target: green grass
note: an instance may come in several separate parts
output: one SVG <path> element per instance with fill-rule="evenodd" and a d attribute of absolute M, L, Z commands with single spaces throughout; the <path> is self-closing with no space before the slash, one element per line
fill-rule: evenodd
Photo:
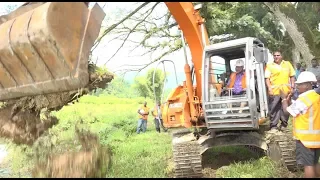
<path fill-rule="evenodd" d="M 241 146 L 232 146 L 228 147 L 218 147 L 210 149 L 206 152 L 203 157 L 204 167 L 215 168 L 214 176 L 220 178 L 265 178 L 286 177 L 291 176 L 295 177 L 299 176 L 299 173 L 293 174 L 280 165 L 273 161 L 269 158 L 265 156 L 259 156 L 249 151 L 245 148 Z"/>
<path fill-rule="evenodd" d="M 280 167 L 276 165 L 273 161 L 266 157 L 263 157 L 256 160 L 250 160 L 246 161 L 238 162 L 232 164 L 226 168 L 217 169 L 219 170 L 215 173 L 217 173 L 217 177 L 230 178 L 264 178 L 275 177 L 279 177 L 279 173 L 278 168 Z"/>
<path fill-rule="evenodd" d="M 82 120 L 82 126 L 94 133 L 98 134 L 101 143 L 110 147 L 112 151 L 112 165 L 106 177 L 167 177 L 166 170 L 168 164 L 168 160 L 172 154 L 171 147 L 171 136 L 167 133 L 156 134 L 152 116 L 149 115 L 147 132 L 143 134 L 136 134 L 136 129 L 138 117 L 137 110 L 145 100 L 144 98 L 136 98 L 132 99 L 126 98 L 118 98 L 113 96 L 103 95 L 99 97 L 87 95 L 79 99 L 78 103 L 64 107 L 57 112 L 52 113 L 59 118 L 59 124 L 50 129 L 47 135 L 40 138 L 45 139 L 45 144 L 40 145 L 36 143 L 32 149 L 40 148 L 40 151 L 45 154 L 52 144 L 55 148 L 55 152 L 59 153 L 64 152 L 68 149 L 78 149 L 78 145 L 73 143 L 75 138 L 75 124 Z M 11 157 L 11 162 L 15 165 L 13 170 L 16 172 L 21 172 L 20 168 L 28 164 L 31 169 L 32 164 L 26 162 L 31 162 L 32 156 L 27 157 L 26 153 L 23 153 L 20 146 L 11 145 L 15 151 L 10 154 L 17 154 Z M 147 100 L 150 108 L 154 105 L 151 100 Z M 25 151 L 34 151 L 30 148 L 24 147 Z"/>
<path fill-rule="evenodd" d="M 105 177 L 127 177 L 131 178 L 136 177 L 172 177 L 172 160 L 171 137 L 168 133 L 156 133 L 151 115 L 149 116 L 147 133 L 135 134 L 138 119 L 137 110 L 145 100 L 144 98 L 120 98 L 109 95 L 104 95 L 96 96 L 86 95 L 79 99 L 78 103 L 64 107 L 59 111 L 52 113 L 60 119 L 59 124 L 50 129 L 47 134 L 40 138 L 45 140 L 45 144 L 40 145 L 36 143 L 33 147 L 17 146 L 10 143 L 10 155 L 7 162 L 14 173 L 12 177 L 30 177 L 30 171 L 34 163 L 34 155 L 35 149 L 40 148 L 40 153 L 45 154 L 52 144 L 58 153 L 79 148 L 78 144 L 74 143 L 75 135 L 75 124 L 81 120 L 84 127 L 99 135 L 101 143 L 110 147 L 112 151 L 112 166 Z M 227 177 L 231 178 L 248 177 L 264 178 L 271 177 L 285 177 L 283 168 L 276 164 L 266 157 L 258 157 L 245 149 L 240 147 L 220 147 L 208 150 L 204 155 L 204 166 L 215 169 L 215 177 Z M 149 108 L 153 108 L 153 104 L 152 100 L 147 100 Z"/>

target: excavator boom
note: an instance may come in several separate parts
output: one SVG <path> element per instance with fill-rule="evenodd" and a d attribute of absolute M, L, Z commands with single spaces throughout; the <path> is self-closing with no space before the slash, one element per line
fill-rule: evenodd
<path fill-rule="evenodd" d="M 194 65 L 196 81 L 197 86 L 196 87 L 196 95 L 201 99 L 201 87 L 202 82 L 201 79 L 202 57 L 204 46 L 209 44 L 208 34 L 204 25 L 204 20 L 201 16 L 198 10 L 196 10 L 191 2 L 165 2 L 166 5 L 178 24 L 180 29 L 181 29 L 190 49 L 191 54 L 192 58 L 192 61 Z"/>
<path fill-rule="evenodd" d="M 0 100 L 5 100 L 28 96 L 60 92 L 74 90 L 81 88 L 87 85 L 89 81 L 88 66 L 88 60 L 91 48 L 99 33 L 102 21 L 106 15 L 97 4 L 90 10 L 84 2 L 46 2 L 46 3 L 34 4 L 23 6 L 19 9 L 7 15 L 0 17 L 0 82 Z"/>

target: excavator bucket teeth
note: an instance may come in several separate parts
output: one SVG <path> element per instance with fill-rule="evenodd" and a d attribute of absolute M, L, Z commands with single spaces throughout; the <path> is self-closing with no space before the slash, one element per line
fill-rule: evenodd
<path fill-rule="evenodd" d="M 84 87 L 88 84 L 89 80 L 88 67 L 88 62 L 90 51 L 95 41 L 99 34 L 102 22 L 105 16 L 104 11 L 96 4 L 92 8 L 88 8 L 84 2 L 47 2 L 46 3 L 34 4 L 23 6 L 15 12 L 0 18 L 0 56 L 0 100 L 5 100 L 28 96 L 51 93 L 74 90 Z"/>

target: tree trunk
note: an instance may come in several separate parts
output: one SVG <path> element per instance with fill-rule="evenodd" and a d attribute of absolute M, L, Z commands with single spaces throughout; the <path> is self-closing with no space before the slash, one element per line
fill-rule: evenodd
<path fill-rule="evenodd" d="M 289 3 L 276 3 L 264 2 L 264 3 L 270 10 L 284 25 L 289 35 L 293 41 L 296 48 L 297 48 L 298 52 L 295 52 L 295 54 L 301 53 L 302 57 L 302 61 L 303 61 L 308 65 L 312 64 L 311 63 L 311 59 L 319 54 L 319 52 L 315 49 L 315 45 L 313 39 L 313 35 L 310 29 L 306 23 L 300 18 L 293 5 Z"/>
<path fill-rule="evenodd" d="M 292 50 L 292 61 L 294 65 L 298 62 L 300 62 L 300 53 L 299 49 L 295 46 L 294 47 Z"/>

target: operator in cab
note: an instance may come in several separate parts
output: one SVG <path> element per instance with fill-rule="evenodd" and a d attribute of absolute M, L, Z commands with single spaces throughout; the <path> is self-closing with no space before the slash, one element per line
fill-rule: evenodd
<path fill-rule="evenodd" d="M 268 62 L 265 71 L 266 86 L 267 85 L 269 97 L 269 104 L 270 126 L 271 132 L 273 133 L 278 131 L 278 126 L 279 120 L 281 121 L 280 130 L 286 128 L 288 124 L 289 115 L 285 115 L 283 111 L 281 102 L 282 100 L 280 96 L 280 90 L 282 90 L 286 95 L 294 93 L 295 71 L 291 63 L 282 59 L 281 51 L 276 51 L 273 53 L 274 61 L 272 62 Z"/>
<path fill-rule="evenodd" d="M 230 76 L 229 80 L 226 86 L 227 86 L 227 92 L 225 89 L 224 93 L 224 97 L 225 96 L 242 95 L 246 93 L 246 76 L 244 68 L 244 61 L 240 59 L 236 60 L 235 69 L 236 72 L 232 72 Z M 240 107 L 243 107 L 247 104 L 245 102 L 241 102 Z M 232 104 L 230 102 L 227 107 L 232 108 Z M 239 110 L 239 113 L 242 113 L 242 110 Z M 225 114 L 227 112 L 225 111 L 221 113 Z"/>
<path fill-rule="evenodd" d="M 137 134 L 139 134 L 141 130 L 143 133 L 146 132 L 147 126 L 147 121 L 149 113 L 149 108 L 147 106 L 147 102 L 145 101 L 143 106 L 138 109 L 139 118 L 138 123 L 137 130 Z"/>
<path fill-rule="evenodd" d="M 293 118 L 293 135 L 296 140 L 296 160 L 298 165 L 304 165 L 304 178 L 311 178 L 320 177 L 320 166 L 319 162 L 320 150 L 320 100 L 319 89 L 313 90 L 312 84 L 317 81 L 316 76 L 312 72 L 304 71 L 299 75 L 296 83 L 299 96 L 297 100 L 295 101 L 288 107 L 290 100 L 285 93 L 281 92 L 282 99 L 282 103 L 285 113 L 290 114 Z"/>

